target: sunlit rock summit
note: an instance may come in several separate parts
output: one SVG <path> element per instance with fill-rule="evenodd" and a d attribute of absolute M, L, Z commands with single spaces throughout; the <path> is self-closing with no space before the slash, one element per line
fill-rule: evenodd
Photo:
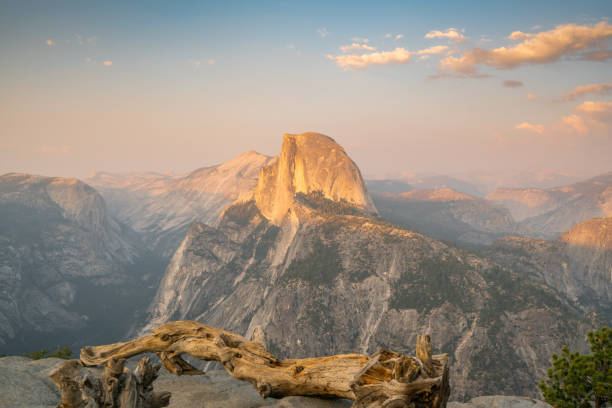
<path fill-rule="evenodd" d="M 277 225 L 295 205 L 297 193 L 307 195 L 313 193 L 319 194 L 321 198 L 348 204 L 357 208 L 368 214 L 377 214 L 376 209 L 368 193 L 360 172 L 355 164 L 348 156 L 342 147 L 329 137 L 318 133 L 311 132 L 295 135 L 285 133 L 280 156 L 276 161 L 262 169 L 254 195 L 255 202 L 263 215 Z"/>

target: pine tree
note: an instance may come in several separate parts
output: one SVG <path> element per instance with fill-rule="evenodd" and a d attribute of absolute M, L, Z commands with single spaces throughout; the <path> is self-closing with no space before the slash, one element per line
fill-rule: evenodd
<path fill-rule="evenodd" d="M 552 359 L 553 365 L 548 371 L 548 379 L 539 383 L 539 387 L 548 403 L 557 408 L 600 408 L 609 407 L 612 402 L 612 330 L 605 326 L 596 331 L 588 333 L 588 339 L 590 343 L 591 354 L 582 355 L 578 352 L 571 353 L 567 346 L 562 347 L 561 355 L 553 354 Z"/>

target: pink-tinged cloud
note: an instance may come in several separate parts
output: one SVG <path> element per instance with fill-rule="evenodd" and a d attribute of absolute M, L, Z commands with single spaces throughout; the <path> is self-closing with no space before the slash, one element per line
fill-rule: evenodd
<path fill-rule="evenodd" d="M 449 56 L 440 61 L 440 68 L 444 71 L 448 71 L 467 76 L 477 74 L 477 65 L 484 65 L 500 69 L 508 69 L 517 67 L 524 64 L 539 64 L 550 63 L 558 60 L 564 56 L 592 50 L 604 46 L 606 39 L 612 37 L 612 26 L 605 21 L 592 26 L 570 24 L 558 26 L 551 30 L 533 34 L 528 34 L 517 32 L 510 34 L 516 39 L 524 39 L 519 43 L 510 47 L 501 47 L 493 49 L 477 48 L 468 50 L 460 57 Z"/>
<path fill-rule="evenodd" d="M 372 46 L 365 44 L 355 43 L 351 43 L 353 44 L 340 46 L 339 49 L 344 53 L 351 51 L 359 50 L 374 51 L 376 50 L 376 48 Z"/>
<path fill-rule="evenodd" d="M 429 32 L 424 37 L 428 39 L 433 39 L 440 38 L 452 40 L 456 42 L 461 42 L 465 41 L 465 36 L 455 28 L 450 28 L 445 31 L 433 30 Z"/>
<path fill-rule="evenodd" d="M 48 38 L 45 42 L 46 45 L 49 46 L 54 46 L 55 44 L 55 42 L 53 40 L 49 39 Z"/>
<path fill-rule="evenodd" d="M 367 68 L 368 66 L 377 65 L 402 64 L 410 63 L 412 55 L 428 55 L 441 54 L 449 48 L 446 46 L 434 46 L 429 48 L 413 52 L 399 47 L 392 51 L 385 51 L 361 54 L 355 53 L 347 55 L 325 55 L 328 59 L 332 60 L 339 66 L 346 70 L 358 70 Z"/>
<path fill-rule="evenodd" d="M 527 96 L 527 99 L 533 100 L 537 98 L 537 96 L 536 95 L 531 93 L 527 93 L 526 98 Z"/>
<path fill-rule="evenodd" d="M 434 46 L 415 52 L 415 54 L 422 55 L 426 55 L 441 54 L 447 51 L 448 50 L 448 46 L 442 45 L 437 45 L 439 46 Z"/>
<path fill-rule="evenodd" d="M 589 129 L 585 121 L 582 117 L 574 114 L 568 116 L 562 117 L 562 123 L 571 131 L 583 136 L 587 134 Z"/>
<path fill-rule="evenodd" d="M 541 135 L 544 133 L 545 129 L 546 128 L 542 125 L 538 125 L 532 124 L 528 122 L 523 122 L 521 123 L 516 125 L 514 129 L 520 130 L 524 130 L 533 133 Z"/>
<path fill-rule="evenodd" d="M 521 40 L 529 38 L 530 38 L 535 34 L 526 33 L 519 31 L 513 31 L 508 37 L 508 39 L 513 40 Z"/>
<path fill-rule="evenodd" d="M 579 97 L 589 94 L 607 94 L 612 92 L 612 83 L 605 83 L 603 84 L 591 84 L 577 87 L 567 94 L 563 95 L 562 99 L 569 101 L 573 100 Z"/>
<path fill-rule="evenodd" d="M 588 117 L 601 122 L 612 122 L 612 102 L 596 101 L 586 101 L 580 105 L 576 107 L 575 111 Z"/>
<path fill-rule="evenodd" d="M 112 66 L 113 64 L 113 62 L 109 60 L 107 60 L 103 62 L 103 65 L 106 66 Z"/>
<path fill-rule="evenodd" d="M 329 54 L 325 57 L 334 61 L 339 66 L 346 70 L 354 70 L 363 69 L 369 66 L 374 65 L 401 64 L 409 63 L 411 58 L 411 52 L 403 48 L 398 48 L 392 51 L 376 52 L 372 53 L 343 55 L 334 56 Z"/>
<path fill-rule="evenodd" d="M 584 58 L 591 61 L 603 62 L 609 60 L 607 59 L 612 59 L 612 50 L 599 50 L 590 52 L 584 54 Z"/>

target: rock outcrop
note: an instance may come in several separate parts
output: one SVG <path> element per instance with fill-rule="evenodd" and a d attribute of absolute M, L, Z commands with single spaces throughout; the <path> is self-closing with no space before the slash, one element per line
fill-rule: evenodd
<path fill-rule="evenodd" d="M 568 303 L 552 289 L 479 256 L 417 233 L 394 226 L 379 219 L 354 164 L 332 139 L 316 134 L 285 136 L 280 159 L 263 169 L 253 196 L 238 201 L 225 209 L 215 226 L 193 223 L 173 257 L 150 309 L 150 319 L 142 333 L 166 321 L 183 319 L 196 320 L 250 337 L 255 327 L 261 326 L 266 334 L 269 348 L 275 355 L 298 357 L 356 352 L 370 354 L 382 347 L 410 353 L 418 332 L 431 333 L 434 352 L 448 352 L 451 356 L 452 397 L 460 400 L 485 393 L 537 395 L 536 382 L 545 375 L 549 356 L 564 344 L 576 349 L 584 349 L 584 333 L 592 326 Z"/>

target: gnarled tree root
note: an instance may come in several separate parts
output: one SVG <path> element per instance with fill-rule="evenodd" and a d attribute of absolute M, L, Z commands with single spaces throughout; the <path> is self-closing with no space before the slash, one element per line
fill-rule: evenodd
<path fill-rule="evenodd" d="M 448 355 L 432 355 L 429 335 L 417 335 L 416 357 L 409 357 L 387 350 L 380 350 L 371 356 L 356 354 L 344 354 L 325 357 L 280 360 L 266 350 L 263 333 L 256 331 L 252 342 L 239 335 L 192 321 L 176 321 L 167 323 L 153 330 L 152 334 L 126 342 L 82 348 L 80 358 L 84 366 L 95 366 L 149 352 L 156 353 L 166 368 L 176 375 L 191 375 L 204 374 L 180 358 L 183 353 L 198 359 L 220 361 L 228 373 L 235 378 L 250 382 L 263 397 L 309 396 L 354 399 L 353 408 L 400 408 L 445 407 L 450 393 L 448 377 Z"/>

